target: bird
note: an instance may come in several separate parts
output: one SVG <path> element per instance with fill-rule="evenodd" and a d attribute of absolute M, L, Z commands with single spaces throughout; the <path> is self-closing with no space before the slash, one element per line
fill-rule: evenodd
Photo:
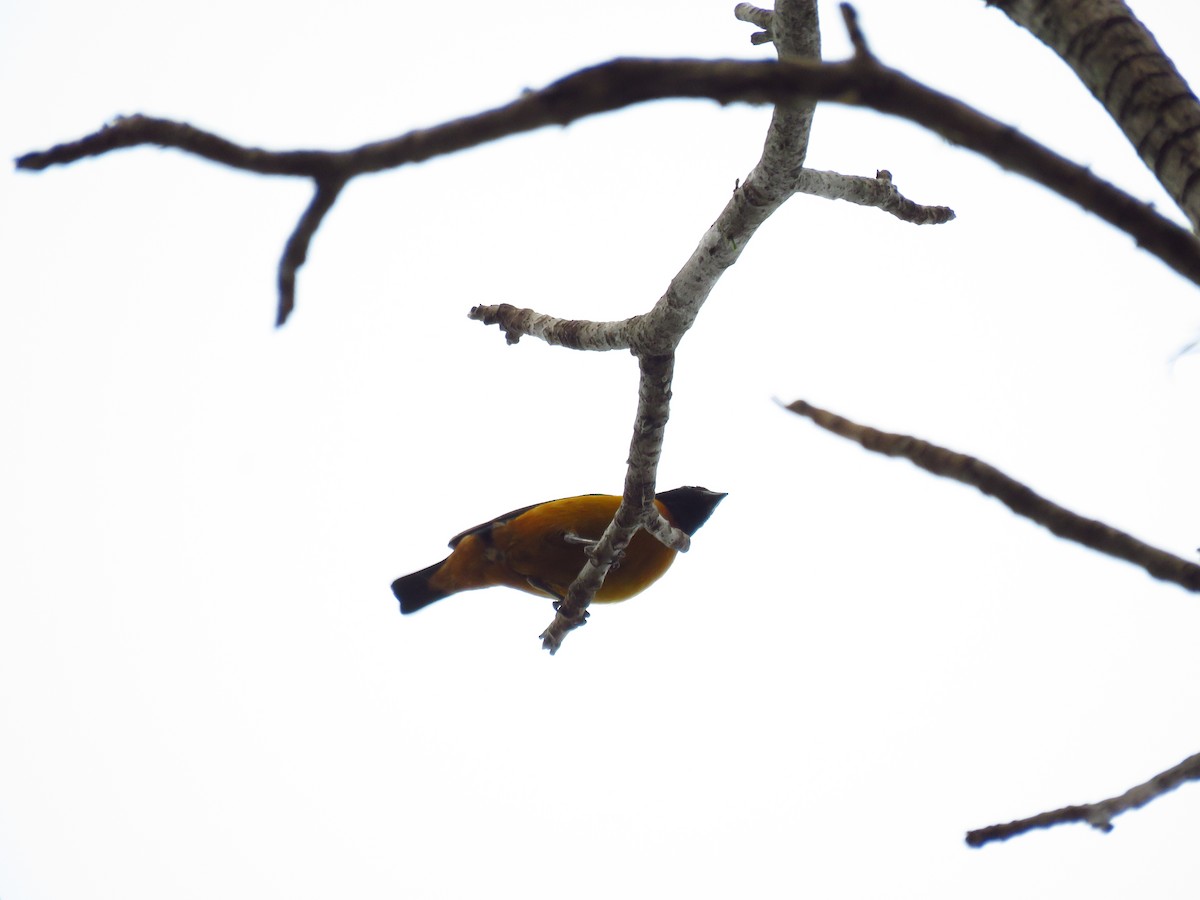
<path fill-rule="evenodd" d="M 616 495 L 586 494 L 525 506 L 462 532 L 449 541 L 453 553 L 438 563 L 395 580 L 391 587 L 403 614 L 410 614 L 455 593 L 495 586 L 504 586 L 561 601 L 587 561 L 586 548 L 598 541 L 615 515 L 622 498 Z M 600 602 L 621 601 L 638 594 L 660 578 L 671 565 L 677 552 L 644 530 L 637 531 L 593 599 Z M 704 524 L 727 494 L 690 485 L 655 494 L 657 510 L 675 527 L 691 536 Z"/>

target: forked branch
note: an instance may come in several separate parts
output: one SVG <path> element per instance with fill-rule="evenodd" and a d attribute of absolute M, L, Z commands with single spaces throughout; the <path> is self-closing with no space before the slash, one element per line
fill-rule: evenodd
<path fill-rule="evenodd" d="M 1124 231 L 1182 275 L 1200 286 L 1200 243 L 1187 231 L 1127 194 L 1009 127 L 884 65 L 863 51 L 848 61 L 829 63 L 789 56 L 779 62 L 619 59 L 580 71 L 499 108 L 344 151 L 274 151 L 245 147 L 183 123 L 137 115 L 123 118 L 79 140 L 24 155 L 17 160 L 18 169 L 39 170 L 138 145 L 173 147 L 232 167 L 263 174 L 303 177 L 330 184 L 450 153 L 549 125 L 564 125 L 584 117 L 662 98 L 708 98 L 721 102 L 771 103 L 788 107 L 823 100 L 871 108 L 913 121 L 1053 190 Z M 780 181 L 786 194 L 801 188 L 803 157 L 787 162 Z M 280 319 L 286 319 L 286 303 L 281 295 Z M 751 192 L 752 205 L 763 198 Z"/>

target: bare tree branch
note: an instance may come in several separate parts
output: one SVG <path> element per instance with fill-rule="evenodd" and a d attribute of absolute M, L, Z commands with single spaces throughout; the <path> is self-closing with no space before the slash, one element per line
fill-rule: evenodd
<path fill-rule="evenodd" d="M 309 246 L 316 231 L 336 200 L 345 184 L 345 180 L 330 176 L 316 178 L 314 195 L 310 204 L 301 217 L 286 244 L 279 266 L 278 276 L 279 302 L 276 323 L 277 327 L 284 325 L 294 306 L 296 273 L 306 260 Z"/>
<path fill-rule="evenodd" d="M 674 356 L 672 352 L 664 355 L 642 355 L 639 359 L 640 376 L 638 402 L 628 460 L 622 503 L 599 541 L 589 554 L 589 560 L 561 603 L 556 604 L 554 619 L 540 636 L 544 648 L 552 654 L 556 653 L 567 633 L 585 623 L 588 605 L 601 586 L 610 567 L 618 559 L 639 528 L 645 527 L 661 539 L 665 535 L 658 521 L 661 517 L 654 504 L 656 475 L 669 413 Z"/>
<path fill-rule="evenodd" d="M 1156 578 L 1173 583 L 1193 592 L 1200 592 L 1200 566 L 1147 544 L 1128 534 L 1099 521 L 1081 516 L 1040 496 L 1027 486 L 979 459 L 956 452 L 908 435 L 885 432 L 861 425 L 799 399 L 786 408 L 809 418 L 820 427 L 858 443 L 866 449 L 889 456 L 902 457 L 929 472 L 974 486 L 983 493 L 997 498 L 1015 513 L 1036 522 L 1058 536 L 1138 566 Z"/>
<path fill-rule="evenodd" d="M 600 350 L 629 349 L 631 345 L 630 333 L 634 323 L 640 316 L 617 322 L 596 322 L 584 320 L 565 320 L 508 304 L 472 307 L 467 316 L 486 325 L 498 325 L 504 333 L 509 344 L 516 344 L 522 336 L 531 335 L 549 344 L 579 350 Z"/>
<path fill-rule="evenodd" d="M 857 12 L 851 4 L 844 2 L 839 4 L 839 6 L 848 35 L 851 41 L 855 58 L 868 60 L 873 57 L 868 45 L 864 34 L 858 23 Z"/>
<path fill-rule="evenodd" d="M 574 74 L 497 109 L 344 151 L 305 150 L 278 152 L 243 147 L 189 125 L 141 116 L 126 117 L 83 139 L 19 157 L 17 167 L 33 171 L 141 144 L 175 147 L 233 167 L 258 173 L 344 180 L 471 147 L 509 135 L 657 99 L 707 97 L 722 103 L 739 102 L 789 104 L 825 100 L 862 106 L 909 119 L 1055 191 L 1130 234 L 1143 247 L 1188 279 L 1200 285 L 1200 243 L 1189 233 L 1144 204 L 1009 127 L 878 63 L 873 57 L 862 53 L 847 62 L 828 63 L 792 58 L 779 62 L 618 59 Z M 777 178 L 749 180 L 738 192 L 753 206 L 774 203 L 779 192 L 790 193 L 801 182 L 802 156 L 788 160 Z M 794 143 L 795 137 L 773 120 L 768 139 Z M 765 153 L 760 174 L 780 155 Z"/>
<path fill-rule="evenodd" d="M 589 603 L 601 585 L 609 566 L 641 526 L 663 539 L 669 534 L 653 502 L 658 464 L 669 413 L 675 349 L 726 269 L 735 263 L 758 227 L 791 196 L 806 154 L 815 103 L 795 101 L 775 106 L 760 159 L 649 314 L 628 320 L 622 331 L 631 335 L 630 347 L 640 361 L 639 397 L 621 506 L 565 600 L 556 606 L 555 618 L 541 636 L 545 648 L 554 654 L 567 633 L 585 622 Z M 816 0 L 780 0 L 766 20 L 780 58 L 819 58 L 820 46 Z"/>
<path fill-rule="evenodd" d="M 771 10 L 756 7 L 751 4 L 742 2 L 736 5 L 734 12 L 736 19 L 756 25 L 765 30 L 751 34 L 751 44 L 756 45 L 770 42 L 773 38 L 770 32 L 773 14 Z"/>
<path fill-rule="evenodd" d="M 806 168 L 800 173 L 795 192 L 809 194 L 832 200 L 843 200 L 863 206 L 875 207 L 903 221 L 915 224 L 943 224 L 956 218 L 952 208 L 941 206 L 928 206 L 915 203 L 902 195 L 892 181 L 891 173 L 886 170 L 879 170 L 874 178 L 846 175 L 840 173 Z"/>
<path fill-rule="evenodd" d="M 991 0 L 994 5 L 1056 52 L 1072 69 L 1119 126 L 1140 157 L 1196 228 L 1200 228 L 1200 102 L 1144 24 L 1138 20 L 1123 0 Z"/>
<path fill-rule="evenodd" d="M 1200 754 L 1196 754 L 1119 796 L 1095 803 L 1066 807 L 1009 823 L 990 826 L 968 832 L 966 836 L 967 845 L 979 847 L 991 842 L 1001 841 L 1032 830 L 1067 823 L 1086 823 L 1104 832 L 1112 831 L 1112 819 L 1125 812 L 1139 808 L 1189 781 L 1200 779 Z"/>
<path fill-rule="evenodd" d="M 258 174 L 302 176 L 315 178 L 351 174 L 337 152 L 309 150 L 291 151 L 272 151 L 239 145 L 219 136 L 184 123 L 137 114 L 117 117 L 98 131 L 77 140 L 56 145 L 46 150 L 27 153 L 16 160 L 17 169 L 40 171 L 55 165 L 66 165 L 85 158 L 100 156 L 116 150 L 147 145 L 178 149 L 226 166 Z"/>

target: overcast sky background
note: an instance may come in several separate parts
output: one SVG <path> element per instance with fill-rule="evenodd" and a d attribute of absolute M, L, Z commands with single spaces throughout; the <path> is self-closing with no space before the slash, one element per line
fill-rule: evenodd
<path fill-rule="evenodd" d="M 550 603 L 501 589 L 464 595 L 401 619 L 389 581 L 441 558 L 450 535 L 490 516 L 546 498 L 621 488 L 637 371 L 628 353 L 580 354 L 504 337 L 465 318 L 471 305 L 504 301 L 567 317 L 615 319 L 649 308 L 759 156 L 769 109 L 671 101 L 539 132 L 353 183 L 315 237 L 292 322 L 274 330 L 276 262 L 310 187 L 232 172 L 178 153 L 139 149 L 39 174 L 0 173 L 0 899 L 92 898 L 830 897 L 949 898 L 1195 896 L 1200 790 L 1190 786 L 1120 819 L 1109 836 L 1073 825 L 970 851 L 966 830 L 1118 793 L 1200 750 L 1200 599 L 1056 538 L 973 491 L 864 452 L 777 407 L 796 398 L 985 458 L 1055 500 L 1189 558 L 1200 544 L 1200 355 L 1171 358 L 1200 334 L 1200 295 L 1129 239 L 1050 194 L 905 123 L 826 104 L 817 113 L 808 164 L 865 176 L 885 167 L 910 199 L 954 207 L 954 223 L 919 228 L 853 205 L 798 197 L 772 217 L 720 283 L 681 349 L 659 486 L 702 484 L 730 495 L 665 579 L 629 603 L 599 608 L 553 659 L 539 648 Z M 266 148 L 351 146 L 490 107 L 583 66 L 621 55 L 771 58 L 722 2 L 457 4 L 224 0 L 208 3 L 38 1 L 0 5 L 0 149 L 6 158 L 82 135 L 123 112 L 169 116 Z M 883 60 L 1008 122 L 1179 217 L 1113 124 L 1060 61 L 1002 15 L 973 0 L 860 0 L 860 23 Z M 1188 78 L 1200 78 L 1200 12 L 1191 4 L 1141 0 L 1135 7 Z M 848 52 L 835 4 L 821 3 L 827 57 Z"/>

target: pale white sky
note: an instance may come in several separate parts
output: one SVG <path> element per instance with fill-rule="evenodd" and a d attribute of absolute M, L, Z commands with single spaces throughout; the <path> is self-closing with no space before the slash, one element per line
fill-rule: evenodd
<path fill-rule="evenodd" d="M 920 229 L 848 204 L 796 198 L 765 226 L 719 286 L 681 350 L 660 486 L 699 483 L 731 494 L 662 583 L 627 604 L 599 608 L 553 659 L 538 646 L 549 603 L 504 590 L 463 595 L 401 619 L 388 587 L 393 577 L 434 562 L 461 528 L 537 499 L 619 489 L 634 407 L 635 364 L 627 354 L 584 355 L 504 338 L 465 318 L 472 304 L 506 301 L 569 317 L 619 318 L 652 305 L 759 154 L 768 110 L 666 102 L 522 137 L 353 184 L 315 238 L 291 323 L 273 330 L 275 264 L 309 187 L 234 173 L 176 153 L 141 149 L 37 175 L 0 173 L 0 683 L 0 899 L 93 898 L 835 897 L 950 898 L 1194 896 L 1199 789 L 1189 787 L 1123 818 L 1107 837 L 1075 825 L 972 852 L 961 841 L 968 829 L 1114 794 L 1200 750 L 1200 599 L 1055 538 L 970 490 L 863 452 L 776 407 L 799 396 L 874 426 L 910 432 L 989 460 L 1054 499 L 1186 556 L 1200 544 L 1200 356 L 1168 361 L 1200 332 L 1200 294 L 1103 223 L 909 125 L 829 105 L 818 110 L 809 164 L 862 175 L 887 167 L 908 197 L 957 209 L 951 225 Z M 733 3 L 478 4 L 219 2 L 37 2 L 0 6 L 0 149 L 6 158 L 86 133 L 120 112 L 168 115 L 268 148 L 349 146 L 494 105 L 582 66 L 620 55 L 769 58 L 731 14 Z M 970 0 L 860 0 L 860 20 L 880 57 L 1012 123 L 1165 209 L 1169 203 L 1098 106 L 1057 59 L 995 11 Z M 1200 11 L 1159 0 L 1135 5 L 1189 78 L 1200 78 Z M 822 3 L 828 56 L 846 52 L 835 5 Z"/>

